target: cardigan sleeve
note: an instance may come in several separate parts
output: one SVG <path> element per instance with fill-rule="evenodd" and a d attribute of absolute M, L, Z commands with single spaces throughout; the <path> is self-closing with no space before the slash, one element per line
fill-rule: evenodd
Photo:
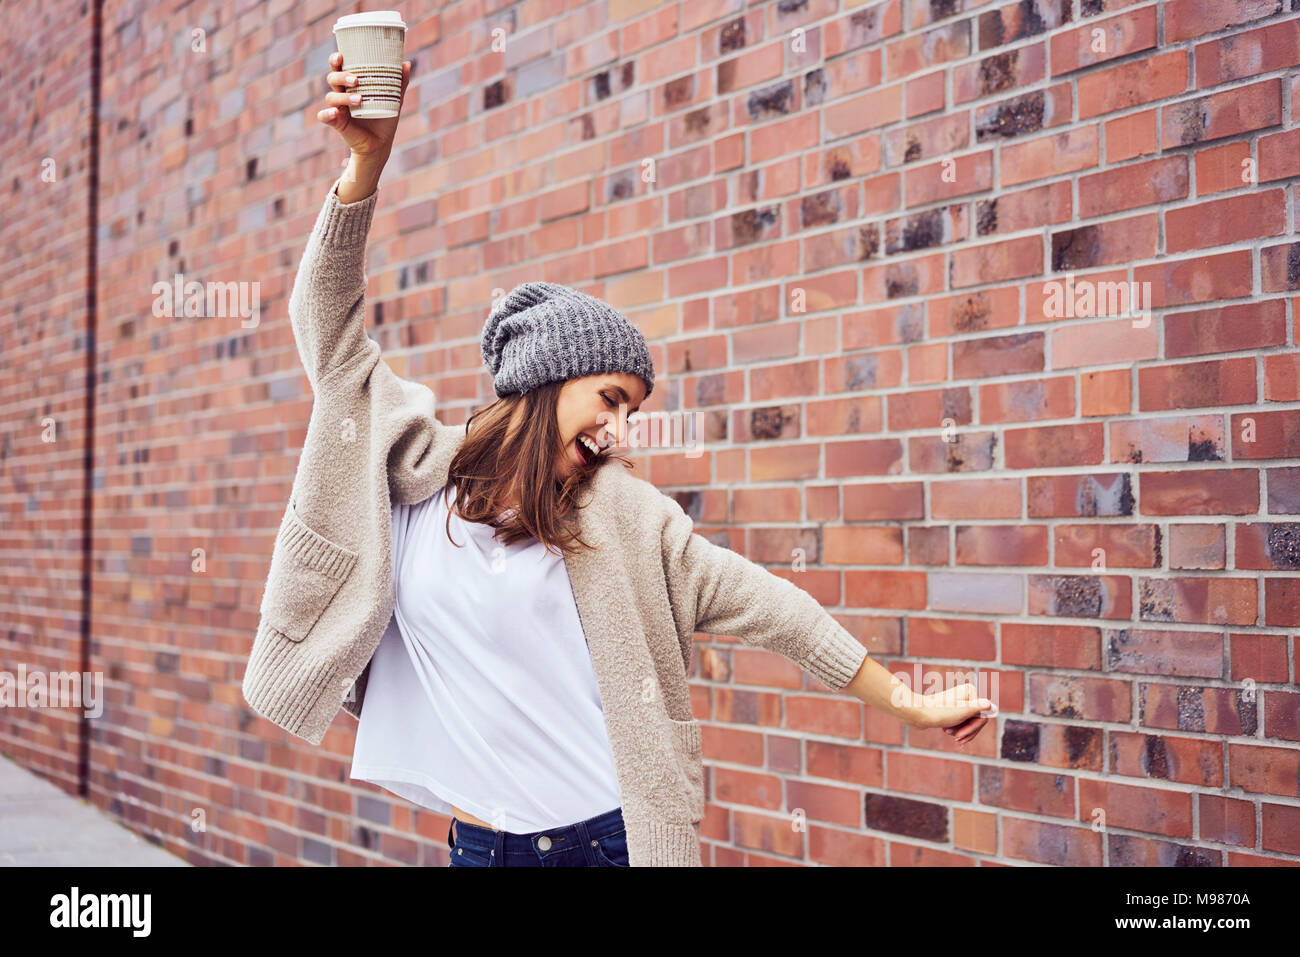
<path fill-rule="evenodd" d="M 793 661 L 834 691 L 841 691 L 858 672 L 867 656 L 867 649 L 842 626 L 806 591 L 728 548 L 714 544 L 695 532 L 692 520 L 674 499 L 659 491 L 663 500 L 662 551 L 664 570 L 675 615 L 695 631 L 735 637 L 747 645 L 773 651 Z"/>
<path fill-rule="evenodd" d="M 365 325 L 365 258 L 367 238 L 377 200 L 378 191 L 363 199 L 349 204 L 341 203 L 335 191 L 337 180 L 326 197 L 304 250 L 289 299 L 288 309 L 296 345 L 313 392 L 317 392 L 319 382 L 358 354 L 367 344 Z"/>

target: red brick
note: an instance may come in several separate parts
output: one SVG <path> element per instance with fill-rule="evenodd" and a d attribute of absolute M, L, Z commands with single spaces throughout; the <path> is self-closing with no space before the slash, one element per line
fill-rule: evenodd
<path fill-rule="evenodd" d="M 956 288 L 1041 274 L 1043 268 L 1042 245 L 1038 238 L 1032 236 L 972 247 L 955 249 L 952 254 L 950 277 L 951 287 Z"/>
<path fill-rule="evenodd" d="M 1042 426 L 1022 429 L 1009 429 L 1004 432 L 1006 466 L 1012 469 L 1023 469 L 1101 464 L 1106 433 L 1102 423 L 1086 423 L 1079 425 Z"/>
<path fill-rule="evenodd" d="M 919 519 L 924 518 L 924 485 L 919 482 L 844 484 L 843 489 L 844 521 L 874 521 Z"/>
<path fill-rule="evenodd" d="M 1051 816 L 1070 817 L 1074 815 L 1074 788 L 1072 779 L 1063 780 L 1057 773 L 989 765 L 979 765 L 979 804 L 1011 810 Z"/>
<path fill-rule="evenodd" d="M 1270 292 L 1300 289 L 1300 242 L 1264 247 L 1260 249 L 1260 269 L 1263 291 Z"/>
<path fill-rule="evenodd" d="M 1150 258 L 1156 254 L 1159 228 L 1157 215 L 1153 212 L 1132 217 L 1058 231 L 1051 234 L 1052 268 L 1054 272 L 1072 269 L 1084 269 L 1096 266 Z"/>
<path fill-rule="evenodd" d="M 1281 354 L 1267 355 L 1263 357 L 1264 369 L 1264 400 L 1269 401 L 1293 401 L 1300 400 L 1300 351 Z"/>
<path fill-rule="evenodd" d="M 1250 250 L 1240 250 L 1213 255 L 1205 255 L 1189 259 L 1165 261 L 1145 266 L 1134 267 L 1134 282 L 1150 282 L 1152 294 L 1151 308 L 1155 308 L 1241 297 L 1251 295 L 1252 275 Z"/>
<path fill-rule="evenodd" d="M 1186 838 L 1192 837 L 1192 804 L 1193 796 L 1190 792 L 1132 786 L 1105 780 L 1079 779 L 1079 820 L 1092 820 L 1094 809 L 1104 810 L 1106 826 Z"/>
<path fill-rule="evenodd" d="M 845 600 L 849 606 L 861 608 L 881 608 L 924 609 L 927 604 L 927 577 L 924 572 L 879 570 L 865 571 L 846 570 L 844 574 Z"/>
<path fill-rule="evenodd" d="M 934 435 L 911 437 L 908 441 L 909 459 L 913 473 L 925 473 L 988 471 L 996 466 L 995 458 L 998 436 L 992 431 L 953 431 L 955 425 L 945 424 L 944 431 Z"/>
<path fill-rule="evenodd" d="M 1264 613 L 1263 624 L 1272 627 L 1300 626 L 1300 580 L 1292 575 L 1284 577 L 1265 577 L 1264 582 Z"/>
<path fill-rule="evenodd" d="M 1170 0 L 1165 5 L 1165 23 L 1164 38 L 1166 43 L 1175 43 L 1222 30 L 1228 27 L 1250 22 L 1277 12 L 1279 4 L 1274 0 Z"/>
<path fill-rule="evenodd" d="M 906 81 L 905 88 L 906 115 L 909 119 L 945 107 L 945 71 L 939 70 Z"/>
<path fill-rule="evenodd" d="M 1233 459 L 1290 458 L 1300 457 L 1300 410 L 1248 412 L 1232 414 L 1230 422 L 1230 434 Z"/>
<path fill-rule="evenodd" d="M 936 481 L 931 484 L 931 518 L 935 520 L 952 519 L 974 519 L 1019 518 L 1021 514 L 1020 483 L 1017 479 L 982 479 L 970 480 Z"/>
<path fill-rule="evenodd" d="M 1150 515 L 1193 515 L 1252 514 L 1258 512 L 1258 472 L 1254 469 L 1220 468 L 1211 469 L 1189 469 L 1170 472 L 1146 471 L 1139 473 L 1139 492 L 1137 497 L 1142 513 Z"/>
<path fill-rule="evenodd" d="M 947 528 L 943 526 L 923 527 L 915 526 L 908 529 L 907 539 L 908 547 L 907 564 L 918 565 L 946 565 L 948 561 L 948 535 Z"/>
<path fill-rule="evenodd" d="M 1043 351 L 1044 337 L 1042 333 L 1035 332 L 1001 337 L 987 337 L 953 343 L 953 365 L 955 378 L 965 378 L 1020 373 L 1038 372 L 1044 370 Z"/>
<path fill-rule="evenodd" d="M 1300 467 L 1266 468 L 1265 473 L 1268 492 L 1267 509 L 1272 514 L 1300 514 Z"/>
<path fill-rule="evenodd" d="M 908 617 L 908 652 L 911 657 L 923 656 L 929 658 L 965 659 L 991 661 L 995 659 L 997 651 L 994 625 L 991 621 L 939 618 Z"/>
<path fill-rule="evenodd" d="M 1101 671 L 1101 640 L 1100 629 L 1092 626 L 1064 625 L 1040 623 L 1005 622 L 1002 626 L 1002 664 L 1036 667 L 1063 668 Z"/>
<path fill-rule="evenodd" d="M 925 121 L 887 131 L 885 135 L 884 155 L 888 166 L 899 166 L 924 159 L 932 159 L 966 149 L 970 144 L 970 126 L 968 118 L 960 113 L 936 117 Z"/>
<path fill-rule="evenodd" d="M 1186 156 L 1176 155 L 1140 163 L 1130 164 L 1079 178 L 1079 194 L 1080 216 L 1086 218 L 1142 206 L 1171 202 L 1188 196 L 1188 174 Z"/>
<path fill-rule="evenodd" d="M 1080 414 L 1084 416 L 1103 416 L 1128 414 L 1132 409 L 1131 372 L 1125 369 L 1084 372 L 1080 374 Z"/>
<path fill-rule="evenodd" d="M 1033 180 L 1075 172 L 1098 164 L 1098 128 L 1094 125 L 1076 128 L 1022 143 L 1003 145 L 1001 155 L 1001 186 L 1006 187 Z"/>
<path fill-rule="evenodd" d="M 904 172 L 904 199 L 907 207 L 917 207 L 932 202 L 952 197 L 986 190 L 992 187 L 992 149 L 981 152 L 944 158 L 936 162 L 908 169 Z"/>
<path fill-rule="evenodd" d="M 1125 680 L 1046 674 L 1030 674 L 1027 696 L 1027 712 L 1060 718 L 1128 724 L 1132 716 L 1132 682 Z"/>
<path fill-rule="evenodd" d="M 1264 730 L 1266 738 L 1293 741 L 1300 741 L 1300 694 L 1292 692 L 1265 690 L 1263 694 Z"/>
<path fill-rule="evenodd" d="M 847 351 L 882 345 L 891 345 L 920 340 L 924 335 L 923 310 L 913 305 L 889 306 L 860 311 L 846 311 L 840 316 L 842 348 Z"/>
<path fill-rule="evenodd" d="M 1254 162 L 1248 142 L 1236 141 L 1195 151 L 1195 166 L 1197 194 L 1201 196 L 1223 191 L 1240 189 L 1252 182 Z"/>
<path fill-rule="evenodd" d="M 1235 633 L 1230 635 L 1231 682 L 1242 682 L 1248 678 L 1256 682 L 1287 683 L 1289 670 L 1287 658 L 1287 645 L 1286 636 L 1248 633 Z"/>
<path fill-rule="evenodd" d="M 1243 133 L 1281 124 L 1281 80 L 1272 79 L 1160 107 L 1161 148 L 1169 149 Z"/>
<path fill-rule="evenodd" d="M 959 20 L 921 33 L 911 34 L 885 44 L 886 75 L 888 79 L 895 79 L 944 62 L 966 56 L 972 49 L 972 20 Z"/>
<path fill-rule="evenodd" d="M 1257 178 L 1260 183 L 1277 179 L 1290 178 L 1300 175 L 1300 129 L 1296 129 L 1260 137 L 1258 141 L 1259 160 Z"/>
<path fill-rule="evenodd" d="M 941 382 L 947 378 L 948 356 L 948 345 L 940 342 L 923 345 L 910 346 L 907 350 L 908 384 L 917 385 Z"/>
<path fill-rule="evenodd" d="M 1239 32 L 1195 45 L 1195 65 L 1197 86 L 1203 88 L 1275 71 L 1300 63 L 1300 22 L 1294 19 L 1253 30 Z M 1254 5 L 1259 9 L 1266 5 L 1268 0 Z"/>
<path fill-rule="evenodd" d="M 1201 416 L 1130 420 L 1110 423 L 1110 461 L 1142 462 L 1189 461 L 1220 461 L 1224 459 L 1226 446 L 1222 415 Z"/>
<path fill-rule="evenodd" d="M 852 352 L 839 356 L 828 356 L 823 361 L 823 378 L 828 392 L 853 391 L 886 388 L 903 384 L 902 350 L 874 349 L 868 351 Z"/>
<path fill-rule="evenodd" d="M 1285 195 L 1282 189 L 1264 190 L 1169 210 L 1165 214 L 1166 252 L 1172 254 L 1219 245 L 1227 245 L 1250 239 L 1281 234 L 1286 231 Z"/>
<path fill-rule="evenodd" d="M 1108 736 L 1112 762 L 1111 773 L 1119 776 L 1164 780 L 1206 788 L 1222 787 L 1224 752 L 1223 742 L 1193 738 L 1166 736 L 1156 738 L 1148 733 L 1113 731 Z"/>
<path fill-rule="evenodd" d="M 1262 744 L 1241 744 L 1229 742 L 1228 747 L 1229 772 L 1227 786 L 1239 788 L 1248 793 L 1258 793 L 1288 797 L 1300 797 L 1300 749 Z"/>
<path fill-rule="evenodd" d="M 928 303 L 929 331 L 932 336 L 945 336 L 1017 325 L 1019 321 L 1019 289 L 1015 284 L 1002 287 L 968 292 L 953 296 L 931 298 Z"/>
<path fill-rule="evenodd" d="M 933 255 L 892 261 L 876 266 L 865 267 L 862 271 L 862 286 L 865 302 L 875 302 L 899 296 L 930 295 L 940 292 L 945 288 L 945 257 L 942 252 Z"/>
<path fill-rule="evenodd" d="M 1204 840 L 1253 848 L 1256 842 L 1255 807 L 1253 802 L 1220 795 L 1200 793 L 1197 797 L 1199 822 L 1199 836 Z"/>
<path fill-rule="evenodd" d="M 1261 807 L 1261 820 L 1262 824 L 1261 845 L 1263 849 L 1295 855 L 1300 853 L 1300 808 L 1283 804 L 1263 803 Z"/>
<path fill-rule="evenodd" d="M 1245 692 L 1240 688 L 1202 687 L 1161 682 L 1153 684 L 1143 683 L 1138 686 L 1139 715 L 1137 724 L 1150 727 L 1221 735 L 1252 736 L 1256 733 L 1256 708 L 1245 699 Z"/>
<path fill-rule="evenodd" d="M 1208 624 L 1256 624 L 1256 579 L 1194 579 L 1180 576 L 1180 579 L 1139 579 L 1138 591 L 1141 601 L 1141 617 L 1148 622 L 1194 622 Z M 1222 650 L 1218 650 L 1214 672 L 1207 677 L 1218 677 L 1221 673 Z M 1173 635 L 1186 637 L 1186 632 L 1173 632 Z M 1188 644 L 1180 644 L 1178 649 L 1187 648 Z"/>
<path fill-rule="evenodd" d="M 1158 122 L 1157 110 L 1152 110 L 1126 115 L 1105 121 L 1106 163 L 1114 163 L 1139 156 L 1157 152 L 1158 148 L 1157 126 Z"/>
<path fill-rule="evenodd" d="M 956 563 L 960 565 L 1043 565 L 1048 563 L 1048 546 L 1047 527 L 1042 525 L 1028 526 L 958 525 L 955 530 L 956 538 Z"/>
<path fill-rule="evenodd" d="M 805 407 L 805 423 L 804 434 L 808 436 L 822 436 L 841 435 L 856 432 L 876 432 L 882 429 L 881 397 L 877 396 L 861 396 L 843 399 L 832 399 L 808 402 Z"/>
<path fill-rule="evenodd" d="M 1187 90 L 1188 54 L 1184 49 L 1150 56 L 1105 70 L 1092 72 L 1078 77 L 1078 117 L 1082 120 L 1175 96 Z"/>
<path fill-rule="evenodd" d="M 1156 46 L 1156 8 L 1144 7 L 1117 16 L 1101 20 L 1092 20 L 1077 28 L 1058 32 L 1051 36 L 1052 75 L 1055 76 Z M 1101 31 L 1101 38 L 1097 37 L 1095 31 Z M 1097 49 L 1099 38 L 1101 49 Z"/>
<path fill-rule="evenodd" d="M 1171 523 L 1169 527 L 1169 569 L 1222 569 L 1226 567 L 1226 539 L 1224 525 L 1214 523 L 1199 523 L 1193 524 Z"/>
<path fill-rule="evenodd" d="M 901 5 L 898 0 L 888 0 L 874 5 L 869 16 L 862 16 L 862 11 L 853 11 L 846 15 L 829 21 L 824 25 L 822 45 L 825 57 L 829 59 L 840 54 L 881 40 L 899 33 L 902 29 Z M 711 16 L 716 15 L 711 7 L 701 7 L 702 13 Z"/>
<path fill-rule="evenodd" d="M 1037 820 L 1004 816 L 1002 823 L 1003 831 L 1003 854 L 1008 857 L 1046 865 L 1085 867 L 1096 867 L 1103 864 L 1102 849 L 1102 835 L 1088 827 L 1070 827 L 1050 824 Z"/>
<path fill-rule="evenodd" d="M 889 396 L 888 430 L 893 431 L 971 424 L 971 392 L 967 386 L 940 389 L 920 390 Z"/>
<path fill-rule="evenodd" d="M 902 442 L 896 439 L 875 439 L 825 443 L 825 477 L 850 477 L 880 474 L 895 474 L 901 470 L 902 454 Z"/>
<path fill-rule="evenodd" d="M 1300 539 L 1300 523 L 1256 523 L 1242 522 L 1235 525 L 1235 565 L 1236 569 L 1293 570 L 1300 567 L 1300 553 L 1297 549 L 1297 543 Z"/>
<path fill-rule="evenodd" d="M 1072 204 L 1070 182 L 1062 180 L 1017 191 L 1003 192 L 993 198 L 977 200 L 975 206 L 976 227 L 978 235 L 989 235 L 1022 231 L 1033 227 L 1070 221 Z"/>
<path fill-rule="evenodd" d="M 973 62 L 961 64 L 953 68 L 954 103 L 959 104 L 984 97 L 1029 87 L 1045 78 L 1046 43 L 1041 42 L 1001 51 Z"/>
<path fill-rule="evenodd" d="M 1129 476 L 1124 473 L 1093 473 L 1086 475 L 1064 475 L 1030 476 L 1026 479 L 1027 513 L 1029 517 L 1070 517 L 1125 516 L 1134 514 L 1134 498 Z"/>
<path fill-rule="evenodd" d="M 1195 311 L 1166 314 L 1164 318 L 1165 353 L 1168 358 L 1266 348 L 1286 344 L 1286 303 L 1280 299 L 1266 299 L 1259 301 Z"/>
<path fill-rule="evenodd" d="M 1158 526 L 1147 524 L 1124 525 L 1107 523 L 1091 525 L 1057 525 L 1054 529 L 1054 542 L 1055 564 L 1061 566 L 1086 566 L 1095 571 L 1104 571 L 1109 567 L 1160 567 L 1160 535 Z"/>
<path fill-rule="evenodd" d="M 831 564 L 897 564 L 903 562 L 902 529 L 897 527 L 863 526 L 837 526 L 829 525 L 822 528 L 823 548 L 822 561 Z"/>
<path fill-rule="evenodd" d="M 979 392 L 980 421 L 985 423 L 1020 422 L 1035 419 L 1069 418 L 1075 414 L 1074 378 L 1070 375 L 982 385 Z"/>
<path fill-rule="evenodd" d="M 1141 359 L 1153 359 L 1160 350 L 1160 338 L 1154 322 L 1140 329 L 1132 319 L 1103 319 L 1095 322 L 1070 322 L 1052 330 L 1052 369 L 1062 369 L 1084 365 L 1099 365 L 1103 363 L 1129 363 Z"/>
<path fill-rule="evenodd" d="M 1132 610 L 1131 578 L 1103 575 L 1032 575 L 1028 575 L 1028 614 L 1062 617 L 1094 617 L 1108 619 L 1128 619 Z"/>

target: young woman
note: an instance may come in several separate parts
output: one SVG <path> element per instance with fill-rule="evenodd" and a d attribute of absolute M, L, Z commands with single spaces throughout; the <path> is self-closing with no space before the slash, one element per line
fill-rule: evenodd
<path fill-rule="evenodd" d="M 671 714 L 690 706 L 683 674 L 695 630 L 738 637 L 789 656 L 834 690 L 846 690 L 918 727 L 943 727 L 962 742 L 971 740 L 987 720 L 978 713 L 992 706 L 967 684 L 946 697 L 909 693 L 804 591 L 690 531 L 690 519 L 648 482 L 619 477 L 629 463 L 612 455 L 617 424 L 652 394 L 654 366 L 642 334 L 612 306 L 575 290 L 543 281 L 517 286 L 490 310 L 479 344 L 498 399 L 471 416 L 462 436 L 446 439 L 444 425 L 434 428 L 446 459 L 433 494 L 390 488 L 392 580 L 396 592 L 390 620 L 359 681 L 364 701 L 351 712 L 360 717 L 351 776 L 450 815 L 451 866 L 629 866 L 631 856 L 644 862 L 698 863 L 698 823 L 703 801 L 698 722 Z M 359 269 L 354 267 L 398 119 L 356 120 L 348 116 L 353 84 L 336 52 L 326 79 L 331 90 L 317 119 L 335 129 L 352 150 L 347 173 L 335 184 L 298 274 L 309 285 L 330 286 L 321 264 L 351 263 L 356 275 L 322 292 L 312 288 L 294 299 L 301 347 L 321 403 L 330 385 L 374 366 L 373 345 L 355 327 L 314 343 L 312 308 L 323 326 L 345 313 Z M 291 503 L 289 540 L 298 551 L 271 607 L 291 622 L 292 573 L 318 586 L 322 579 L 299 566 L 348 575 L 359 557 L 306 524 Z M 259 677 L 245 683 L 265 713 L 296 715 L 281 722 L 301 732 L 303 706 L 279 704 L 285 671 L 259 665 Z M 339 582 L 332 579 L 291 637 L 304 645 Z M 322 517 L 321 494 L 305 483 L 307 520 Z M 254 659 L 279 659 L 298 651 L 282 641 Z M 602 574 L 623 587 L 613 587 L 598 604 L 592 597 Z M 583 502 L 604 511 L 599 520 L 581 515 Z M 602 565 L 584 563 L 581 556 L 595 551 Z M 582 527 L 598 533 L 590 543 L 577 530 Z"/>

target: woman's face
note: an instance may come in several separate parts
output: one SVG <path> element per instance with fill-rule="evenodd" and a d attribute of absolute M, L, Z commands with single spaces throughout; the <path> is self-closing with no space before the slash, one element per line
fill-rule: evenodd
<path fill-rule="evenodd" d="M 581 436 L 591 439 L 599 451 L 612 445 L 618 437 L 618 422 L 621 414 L 629 416 L 638 410 L 646 392 L 645 383 L 636 375 L 623 372 L 614 372 L 567 380 L 560 389 L 557 402 L 558 427 L 565 444 L 565 455 L 561 461 L 572 471 L 591 458 L 590 451 L 584 451 Z M 620 405 L 625 406 L 625 411 L 620 414 Z"/>

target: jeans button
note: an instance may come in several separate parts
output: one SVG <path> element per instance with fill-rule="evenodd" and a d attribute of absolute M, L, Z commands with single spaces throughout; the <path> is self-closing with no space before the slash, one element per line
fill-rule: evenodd
<path fill-rule="evenodd" d="M 539 848 L 544 851 L 548 850 L 551 846 L 551 841 L 548 836 L 543 835 L 539 840 L 538 843 Z"/>

